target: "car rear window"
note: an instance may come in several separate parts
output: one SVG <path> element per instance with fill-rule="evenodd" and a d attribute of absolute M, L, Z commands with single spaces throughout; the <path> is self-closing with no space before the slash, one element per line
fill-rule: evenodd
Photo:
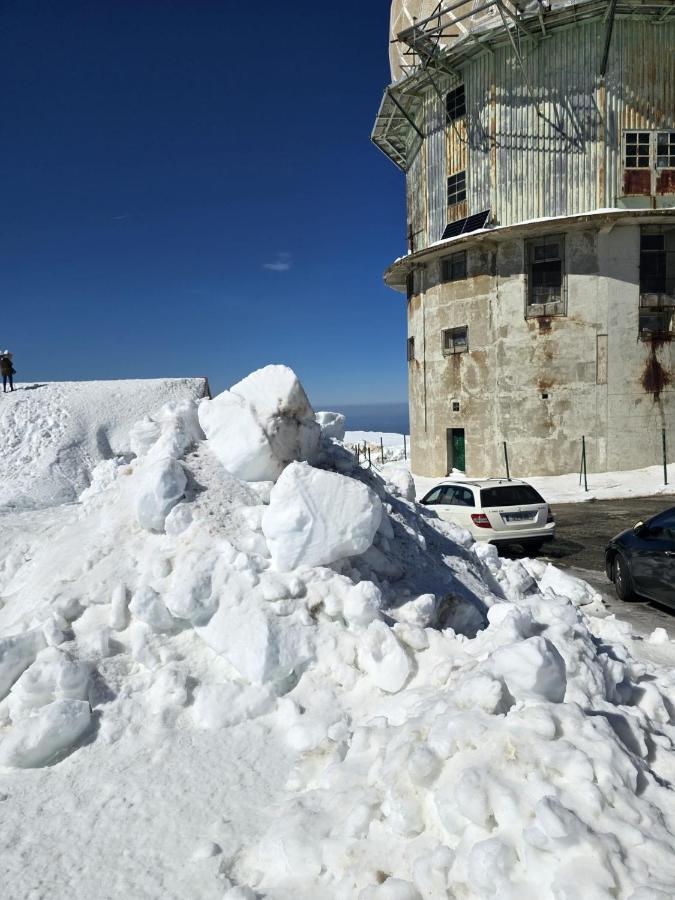
<path fill-rule="evenodd" d="M 484 508 L 517 506 L 524 505 L 539 504 L 546 503 L 535 489 L 528 485 L 505 485 L 496 487 L 483 489 L 481 491 L 481 503 Z"/>

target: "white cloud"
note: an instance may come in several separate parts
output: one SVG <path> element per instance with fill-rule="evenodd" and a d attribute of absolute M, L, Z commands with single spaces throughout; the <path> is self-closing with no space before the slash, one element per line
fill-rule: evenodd
<path fill-rule="evenodd" d="M 263 268 L 275 272 L 285 272 L 290 270 L 292 266 L 292 259 L 290 253 L 282 252 L 278 252 L 274 261 L 265 263 L 263 264 Z"/>

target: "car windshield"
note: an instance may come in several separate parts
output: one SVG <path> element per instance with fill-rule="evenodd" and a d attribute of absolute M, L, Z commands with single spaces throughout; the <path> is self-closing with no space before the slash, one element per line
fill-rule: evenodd
<path fill-rule="evenodd" d="M 481 490 L 481 503 L 483 508 L 500 507 L 505 507 L 538 504 L 546 503 L 537 491 L 529 485 L 504 485 L 491 488 L 486 488 Z"/>

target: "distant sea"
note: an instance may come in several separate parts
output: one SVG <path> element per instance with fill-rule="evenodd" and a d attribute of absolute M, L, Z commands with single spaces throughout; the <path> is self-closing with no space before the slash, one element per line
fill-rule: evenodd
<path fill-rule="evenodd" d="M 342 404 L 315 405 L 316 410 L 328 410 L 345 414 L 347 421 L 346 425 L 348 431 L 366 431 L 387 432 L 401 434 L 409 434 L 409 419 L 407 403 L 382 403 L 376 404 L 341 405 Z"/>

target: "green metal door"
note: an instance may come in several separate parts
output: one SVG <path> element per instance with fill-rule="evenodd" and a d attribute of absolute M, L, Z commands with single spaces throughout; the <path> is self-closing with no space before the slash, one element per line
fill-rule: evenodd
<path fill-rule="evenodd" d="M 448 474 L 454 469 L 461 471 L 465 471 L 466 466 L 465 459 L 465 433 L 464 429 L 449 429 L 448 454 Z"/>

